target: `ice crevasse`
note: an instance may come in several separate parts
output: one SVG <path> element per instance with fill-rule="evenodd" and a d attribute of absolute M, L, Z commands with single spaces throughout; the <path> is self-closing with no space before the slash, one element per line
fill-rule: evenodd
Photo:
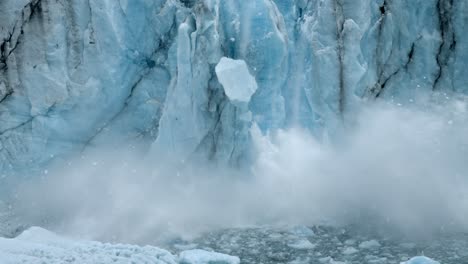
<path fill-rule="evenodd" d="M 57 0 L 2 0 L 0 6 L 0 170 L 4 172 L 43 166 L 56 158 L 103 146 L 129 145 L 141 147 L 157 160 L 160 153 L 182 160 L 198 157 L 236 166 L 248 163 L 251 140 L 250 129 L 254 123 L 263 133 L 295 125 L 304 127 L 317 136 L 332 133 L 366 100 L 418 101 L 422 95 L 430 95 L 436 92 L 466 94 L 468 90 L 468 36 L 465 32 L 468 21 L 468 2 L 461 0 L 255 0 L 248 1 L 230 0 Z M 231 65 L 238 77 L 236 82 L 234 73 L 223 74 Z"/>

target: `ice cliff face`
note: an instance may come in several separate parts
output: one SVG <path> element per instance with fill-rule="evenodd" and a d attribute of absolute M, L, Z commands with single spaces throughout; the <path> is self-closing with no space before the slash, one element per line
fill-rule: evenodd
<path fill-rule="evenodd" d="M 468 1 L 462 0 L 160 0 L 1 0 L 0 8 L 0 171 L 43 165 L 57 157 L 98 146 L 127 143 L 132 146 L 146 146 L 151 155 L 173 156 L 183 160 L 199 157 L 240 166 L 249 159 L 250 130 L 254 122 L 264 132 L 293 125 L 302 125 L 318 135 L 333 132 L 363 100 L 388 99 L 404 103 L 417 100 L 421 93 L 429 95 L 435 91 L 468 93 L 468 7 Z M 214 69 L 223 57 L 244 61 L 258 88 L 249 101 L 241 105 L 230 100 Z M 239 78 L 239 84 L 250 82 Z"/>

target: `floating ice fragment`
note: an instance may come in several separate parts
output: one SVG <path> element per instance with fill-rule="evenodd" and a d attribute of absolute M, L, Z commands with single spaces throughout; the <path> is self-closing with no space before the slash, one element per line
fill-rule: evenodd
<path fill-rule="evenodd" d="M 440 263 L 427 257 L 421 256 L 417 256 L 419 257 L 415 257 L 405 262 L 401 262 L 401 264 L 440 264 Z"/>
<path fill-rule="evenodd" d="M 190 250 L 197 249 L 195 248 L 199 245 L 198 244 L 191 243 L 187 244 L 176 244 L 173 246 L 179 250 L 185 251 Z"/>
<path fill-rule="evenodd" d="M 237 257 L 219 253 L 211 252 L 203 250 L 187 250 L 189 251 L 184 251 L 180 254 L 179 259 L 179 264 L 204 264 L 208 263 L 225 264 L 239 264 L 241 260 Z"/>
<path fill-rule="evenodd" d="M 356 253 L 360 251 L 353 247 L 348 247 L 344 249 L 343 252 L 344 255 L 351 255 Z"/>
<path fill-rule="evenodd" d="M 331 257 L 327 257 L 323 258 L 320 258 L 319 261 L 320 263 L 325 264 L 345 264 L 345 262 L 340 261 L 336 261 Z"/>
<path fill-rule="evenodd" d="M 292 242 L 294 243 L 289 243 L 288 246 L 295 249 L 302 250 L 306 250 L 315 248 L 315 245 L 310 242 L 310 241 L 306 239 L 302 239 L 300 240 Z"/>
<path fill-rule="evenodd" d="M 372 240 L 368 241 L 365 241 L 359 244 L 359 248 L 364 249 L 372 249 L 379 248 L 381 246 L 379 242 L 376 240 Z"/>
<path fill-rule="evenodd" d="M 295 226 L 290 232 L 295 235 L 303 237 L 308 237 L 313 236 L 316 234 L 311 229 L 305 226 Z"/>

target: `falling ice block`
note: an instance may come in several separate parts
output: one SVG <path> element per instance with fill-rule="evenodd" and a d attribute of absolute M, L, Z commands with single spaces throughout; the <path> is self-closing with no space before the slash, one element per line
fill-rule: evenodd
<path fill-rule="evenodd" d="M 250 73 L 247 65 L 245 61 L 241 60 L 234 60 L 226 57 L 222 57 L 220 61 L 217 65 L 215 69 L 218 79 L 224 88 L 225 94 L 231 101 L 244 102 L 248 103 L 253 95 L 257 89 L 257 84 L 255 79 Z"/>

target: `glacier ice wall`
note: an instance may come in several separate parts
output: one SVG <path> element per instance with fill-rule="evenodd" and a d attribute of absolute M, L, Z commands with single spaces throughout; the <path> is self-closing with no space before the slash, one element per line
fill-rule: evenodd
<path fill-rule="evenodd" d="M 464 34 L 468 23 L 468 2 L 461 0 L 134 0 L 1 0 L 0 9 L 0 171 L 15 170 L 43 165 L 58 157 L 101 146 L 141 147 L 153 155 L 173 156 L 183 160 L 199 157 L 233 165 L 241 165 L 249 160 L 250 129 L 254 123 L 264 132 L 299 124 L 319 136 L 334 133 L 362 102 L 368 100 L 392 100 L 405 104 L 435 93 L 468 93 L 468 35 Z M 246 107 L 240 107 L 229 100 L 215 74 L 215 68 L 222 57 L 245 61 L 256 80 L 258 88 Z M 245 118 L 247 112 L 252 118 Z"/>

